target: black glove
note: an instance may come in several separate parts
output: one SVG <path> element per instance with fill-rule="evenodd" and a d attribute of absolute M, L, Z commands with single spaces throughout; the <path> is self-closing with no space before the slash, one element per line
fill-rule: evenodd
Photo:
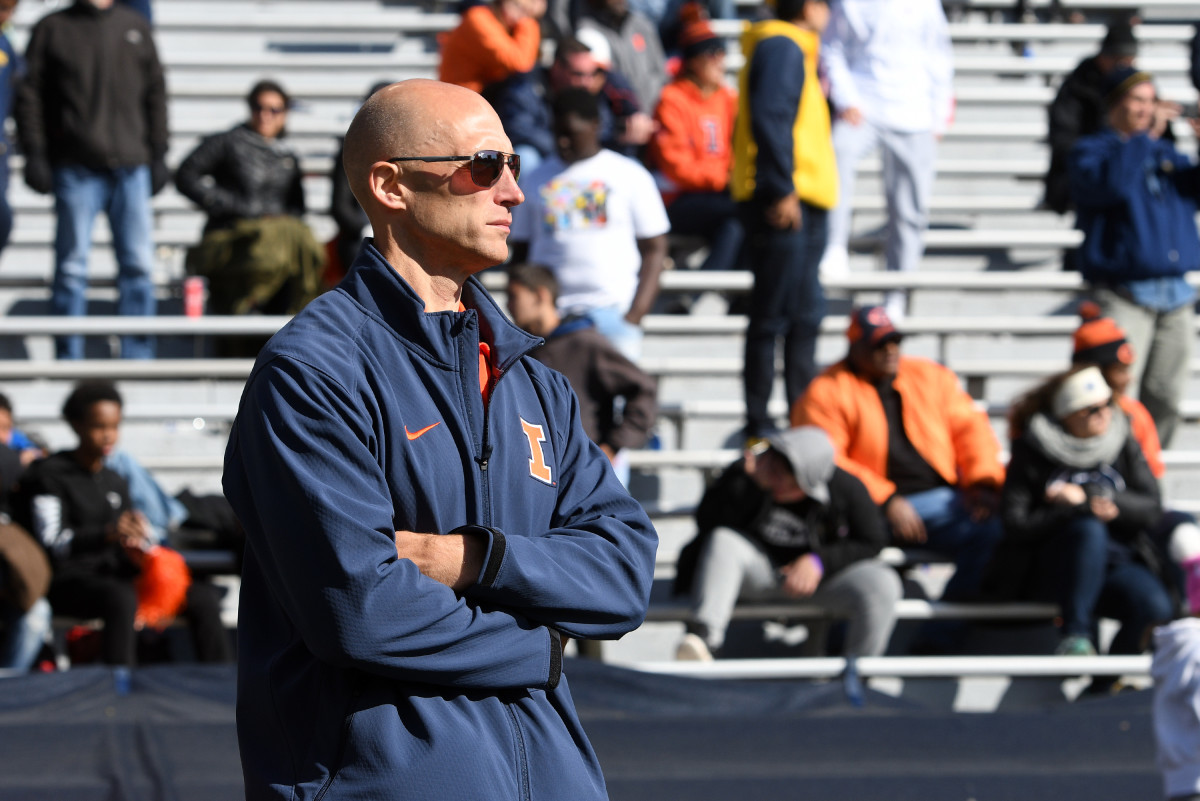
<path fill-rule="evenodd" d="M 31 189 L 40 194 L 49 194 L 53 189 L 53 172 L 49 162 L 45 157 L 36 156 L 26 156 L 23 174 L 25 182 Z"/>
<path fill-rule="evenodd" d="M 157 195 L 166 185 L 170 179 L 170 172 L 164 160 L 160 158 L 155 160 L 150 164 L 151 182 L 151 195 Z"/>

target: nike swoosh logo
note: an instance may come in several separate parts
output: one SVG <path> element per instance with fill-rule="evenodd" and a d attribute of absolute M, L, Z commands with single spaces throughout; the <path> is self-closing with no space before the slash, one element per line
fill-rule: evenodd
<path fill-rule="evenodd" d="M 415 432 L 409 431 L 405 425 L 405 432 L 408 440 L 412 441 L 417 439 L 441 423 L 439 421 L 425 427 Z"/>

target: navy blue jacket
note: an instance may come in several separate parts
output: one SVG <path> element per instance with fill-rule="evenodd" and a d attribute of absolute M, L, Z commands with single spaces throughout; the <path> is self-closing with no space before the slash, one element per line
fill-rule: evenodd
<path fill-rule="evenodd" d="M 1085 279 L 1097 283 L 1118 283 L 1131 280 L 1175 276 L 1200 267 L 1200 244 L 1195 221 L 1200 184 L 1200 171 L 1169 142 L 1140 134 L 1124 139 L 1110 128 L 1079 140 L 1071 153 L 1069 166 L 1072 196 L 1077 208 L 1076 227 L 1086 235 L 1078 254 L 1078 266 Z"/>
<path fill-rule="evenodd" d="M 656 535 L 642 508 L 621 488 L 602 452 L 587 439 L 579 423 L 577 403 L 566 379 L 525 355 L 541 341 L 513 326 L 474 278 L 463 287 L 464 312 L 424 313 L 424 304 L 374 248 L 365 245 L 346 280 L 295 316 L 262 350 L 246 386 L 225 457 L 224 490 L 247 531 L 239 616 L 238 728 L 247 799 L 375 798 L 456 799 L 606 799 L 599 765 L 580 726 L 562 669 L 558 632 L 582 638 L 617 638 L 642 623 L 652 580 Z M 461 595 L 423 575 L 394 549 L 395 530 L 446 533 L 466 523 L 490 527 L 487 559 L 476 583 Z M 478 347 L 481 331 L 498 372 L 485 410 L 478 381 Z"/>

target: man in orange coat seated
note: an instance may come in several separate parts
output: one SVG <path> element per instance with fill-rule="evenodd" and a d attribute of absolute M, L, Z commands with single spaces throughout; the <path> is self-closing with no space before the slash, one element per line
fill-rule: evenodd
<path fill-rule="evenodd" d="M 882 306 L 854 309 L 848 331 L 850 345 L 847 357 L 815 378 L 791 412 L 792 425 L 815 425 L 824 429 L 833 441 L 839 466 L 858 477 L 884 512 L 895 542 L 902 546 L 914 546 L 946 555 L 955 560 L 955 571 L 942 596 L 944 600 L 970 600 L 977 597 L 982 571 L 1002 533 L 1000 519 L 994 512 L 1004 477 L 998 442 L 985 414 L 979 410 L 951 370 L 927 359 L 900 355 L 901 332 L 897 331 Z"/>
<path fill-rule="evenodd" d="M 687 24 L 680 39 L 683 60 L 678 77 L 663 89 L 654 117 L 656 129 L 650 142 L 649 157 L 675 233 L 705 238 L 710 251 L 702 269 L 729 270 L 738 268 L 744 234 L 734 201 L 727 191 L 732 161 L 732 133 L 737 110 L 737 93 L 724 83 L 726 65 L 724 40 L 716 35 L 707 21 L 699 19 Z"/>
<path fill-rule="evenodd" d="M 486 86 L 503 80 L 515 73 L 527 73 L 537 65 L 541 39 L 540 18 L 545 13 L 546 0 L 496 0 L 490 3 L 472 6 L 465 11 L 458 27 L 442 36 L 440 42 L 442 59 L 439 68 L 439 80 L 482 92 Z"/>

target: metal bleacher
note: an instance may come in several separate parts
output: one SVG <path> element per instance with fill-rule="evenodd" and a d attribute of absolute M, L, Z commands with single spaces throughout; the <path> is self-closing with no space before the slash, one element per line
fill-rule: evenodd
<path fill-rule="evenodd" d="M 874 301 L 893 287 L 911 290 L 905 351 L 941 360 L 957 370 L 1004 435 L 1003 410 L 1016 392 L 1066 363 L 1079 276 L 1061 271 L 1061 252 L 1080 241 L 1069 220 L 1039 209 L 1040 179 L 1047 162 L 1044 107 L 1058 82 L 1101 39 L 1108 0 L 1064 0 L 1064 6 L 1090 14 L 1089 24 L 1016 24 L 999 20 L 995 4 L 970 0 L 951 29 L 956 55 L 956 120 L 940 145 L 926 260 L 917 274 L 882 273 L 879 255 L 884 212 L 877 159 L 863 164 L 852 203 L 855 209 L 850 272 L 824 280 L 832 302 L 817 353 L 828 364 L 843 356 L 846 313 L 852 302 Z M 0 387 L 13 399 L 19 421 L 57 448 L 71 441 L 56 412 L 74 380 L 101 375 L 119 380 L 126 399 L 125 446 L 159 474 L 166 488 L 219 492 L 220 458 L 249 361 L 207 359 L 210 337 L 224 333 L 271 333 L 282 318 L 184 318 L 178 301 L 183 249 L 198 239 L 204 218 L 170 187 L 154 200 L 161 316 L 146 321 L 111 317 L 115 270 L 104 224 L 96 226 L 91 316 L 80 321 L 46 317 L 53 219 L 50 202 L 22 186 L 18 155 L 10 195 L 18 216 L 14 239 L 0 263 Z M 367 0 L 155 0 L 156 37 L 167 72 L 172 136 L 169 161 L 176 165 L 202 135 L 230 127 L 244 117 L 243 93 L 260 77 L 276 77 L 298 100 L 289 120 L 290 142 L 303 155 L 310 220 L 320 239 L 330 237 L 328 173 L 337 142 L 363 93 L 380 80 L 434 75 L 437 63 L 436 36 L 458 22 L 447 4 Z M 659 377 L 662 411 L 657 450 L 634 451 L 632 491 L 655 514 L 662 538 L 658 575 L 669 579 L 675 555 L 692 532 L 686 513 L 697 502 L 706 476 L 735 458 L 741 411 L 740 364 L 744 318 L 726 314 L 726 300 L 750 286 L 748 274 L 702 273 L 680 267 L 663 276 L 663 294 L 705 293 L 691 314 L 647 317 L 644 366 Z M 1156 72 L 1164 96 L 1181 101 L 1195 100 L 1184 74 L 1193 7 L 1165 0 L 1137 28 L 1144 66 Z M 103 355 L 110 337 L 135 329 L 159 334 L 163 358 L 153 362 L 52 361 L 50 335 L 77 330 L 93 335 L 94 354 Z M 1166 497 L 1181 508 L 1200 508 L 1200 405 L 1188 403 L 1188 420 L 1167 455 Z M 606 644 L 606 656 L 621 662 L 666 658 L 679 628 L 680 611 L 664 603 L 630 643 Z M 27 0 L 17 10 L 12 38 L 22 50 L 31 24 L 63 1 Z M 736 43 L 741 23 L 730 20 L 714 25 L 730 42 L 730 71 L 742 61 Z M 907 618 L 954 613 L 952 608 L 909 604 Z M 1190 130 L 1181 124 L 1174 129 L 1184 151 L 1195 152 Z M 1200 363 L 1193 365 L 1190 398 L 1200 398 Z M 490 288 L 502 295 L 502 276 L 484 274 Z M 787 415 L 780 396 L 772 407 L 782 421 Z M 1026 56 L 1014 55 L 1015 42 L 1027 43 Z M 755 4 L 738 3 L 748 16 Z"/>

